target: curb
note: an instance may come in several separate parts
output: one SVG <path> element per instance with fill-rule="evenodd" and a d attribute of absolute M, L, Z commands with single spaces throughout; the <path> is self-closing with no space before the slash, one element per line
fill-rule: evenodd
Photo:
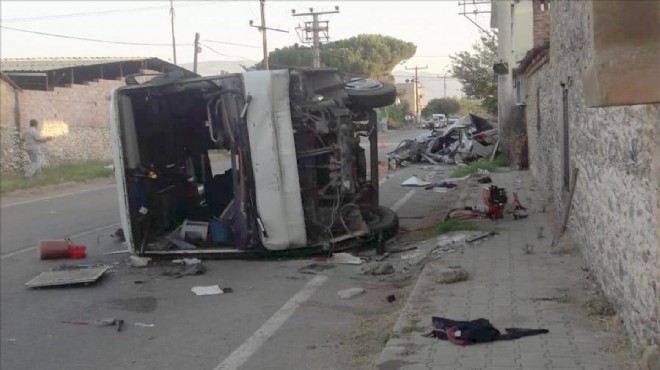
<path fill-rule="evenodd" d="M 393 334 L 399 334 L 405 324 L 405 320 L 410 312 L 413 312 L 413 300 L 416 299 L 423 281 L 426 281 L 426 276 L 430 267 L 430 263 L 427 262 L 422 269 L 413 288 L 406 301 L 404 306 L 399 313 L 399 315 L 392 330 Z M 398 358 L 398 353 L 405 348 L 394 343 L 399 338 L 390 338 L 385 345 L 375 364 L 375 368 L 379 368 L 380 365 Z M 461 192 L 453 208 L 457 208 L 459 205 L 466 197 L 469 187 L 466 186 Z"/>

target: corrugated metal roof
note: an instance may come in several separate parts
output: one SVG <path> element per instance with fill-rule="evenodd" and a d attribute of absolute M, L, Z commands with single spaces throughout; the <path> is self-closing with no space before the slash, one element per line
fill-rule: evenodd
<path fill-rule="evenodd" d="M 158 58 L 142 57 L 100 57 L 62 58 L 58 57 L 56 58 L 12 58 L 0 60 L 0 69 L 4 72 L 41 72 L 60 69 L 76 67 L 106 64 L 133 61 L 143 61 L 152 59 L 156 60 Z M 163 61 L 161 62 L 168 63 Z"/>

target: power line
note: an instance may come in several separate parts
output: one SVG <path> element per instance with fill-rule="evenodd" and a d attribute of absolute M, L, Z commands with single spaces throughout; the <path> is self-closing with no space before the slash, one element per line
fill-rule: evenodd
<path fill-rule="evenodd" d="M 201 41 L 207 42 L 220 44 L 236 46 L 259 49 L 260 48 L 259 46 L 242 44 L 229 42 L 224 41 L 220 41 L 214 40 L 205 39 Z"/>
<path fill-rule="evenodd" d="M 154 6 L 148 7 L 126 9 L 120 9 L 100 11 L 79 13 L 74 13 L 54 15 L 30 17 L 16 18 L 4 19 L 0 20 L 3 23 L 11 23 L 28 22 L 44 20 L 58 19 L 85 16 L 91 16 L 133 12 L 149 10 L 164 10 L 165 8 L 161 6 Z M 179 8 L 184 8 L 214 4 L 210 2 L 206 4 L 188 4 L 179 6 Z"/>
<path fill-rule="evenodd" d="M 166 46 L 170 47 L 173 45 L 169 43 L 165 44 L 155 43 L 145 43 L 131 42 L 117 41 L 103 40 L 71 36 L 55 34 L 43 32 L 20 29 L 4 26 L 0 26 L 1 28 L 27 33 L 40 35 L 54 37 L 77 40 L 92 42 L 106 43 L 115 44 L 127 45 L 144 46 Z M 175 44 L 178 46 L 191 46 L 194 44 L 187 43 L 185 44 Z"/>
<path fill-rule="evenodd" d="M 201 42 L 199 42 L 199 45 L 204 47 L 208 49 L 210 51 L 216 54 L 227 57 L 240 58 L 244 60 L 249 60 L 251 59 L 246 57 L 240 56 L 230 55 L 222 53 Z"/>

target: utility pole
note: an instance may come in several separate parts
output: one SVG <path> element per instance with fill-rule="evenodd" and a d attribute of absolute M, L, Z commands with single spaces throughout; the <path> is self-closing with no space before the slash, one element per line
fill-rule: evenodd
<path fill-rule="evenodd" d="M 176 56 L 176 45 L 175 38 L 174 19 L 175 15 L 173 5 L 173 0 L 170 0 L 170 10 L 171 22 L 172 38 L 173 58 L 173 64 L 177 65 Z"/>
<path fill-rule="evenodd" d="M 427 66 L 422 67 L 416 66 L 413 68 L 409 68 L 407 67 L 404 69 L 409 70 L 415 70 L 415 74 L 414 87 L 415 94 L 414 101 L 416 117 L 416 123 L 420 123 L 419 95 L 418 88 L 418 80 L 419 82 L 418 74 L 418 70 L 421 69 L 426 69 L 429 67 Z"/>
<path fill-rule="evenodd" d="M 443 77 L 444 91 L 444 98 L 448 97 L 447 96 L 446 89 L 447 85 L 446 87 L 446 80 L 447 76 L 446 73 Z"/>
<path fill-rule="evenodd" d="M 320 57 L 320 40 L 322 36 L 325 40 L 329 40 L 328 30 L 329 32 L 329 21 L 319 21 L 319 15 L 332 14 L 339 13 L 339 7 L 335 5 L 335 10 L 331 11 L 321 11 L 315 12 L 313 8 L 309 8 L 309 13 L 296 13 L 295 9 L 292 9 L 292 16 L 312 16 L 312 22 L 305 22 L 305 27 L 299 26 L 296 31 L 304 31 L 304 37 L 299 34 L 300 42 L 307 43 L 312 43 L 313 63 L 314 68 L 321 68 Z M 319 35 L 323 32 L 323 36 Z"/>
<path fill-rule="evenodd" d="M 200 35 L 199 33 L 195 33 L 194 46 L 194 53 L 193 72 L 197 74 L 198 54 L 201 50 L 199 47 L 199 39 Z"/>
<path fill-rule="evenodd" d="M 259 31 L 262 32 L 263 44 L 263 66 L 264 70 L 269 70 L 268 52 L 267 41 L 267 37 L 266 30 L 271 30 L 280 32 L 284 32 L 288 33 L 288 31 L 283 30 L 279 29 L 271 28 L 266 27 L 265 12 L 265 0 L 260 0 L 261 25 L 257 26 L 253 25 L 253 21 L 251 19 L 248 24 L 252 27 L 258 28 Z"/>

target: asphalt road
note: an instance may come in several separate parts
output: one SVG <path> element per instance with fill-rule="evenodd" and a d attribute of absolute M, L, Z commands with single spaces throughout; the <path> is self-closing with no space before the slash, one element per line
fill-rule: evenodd
<path fill-rule="evenodd" d="M 129 267 L 127 254 L 103 254 L 126 248 L 108 236 L 119 222 L 116 190 L 113 185 L 54 198 L 4 205 L 0 208 L 1 232 L 0 351 L 0 369 L 28 369 L 97 370 L 126 369 L 341 369 L 367 368 L 371 357 L 380 350 L 384 333 L 391 328 L 391 320 L 405 297 L 406 287 L 413 281 L 385 282 L 361 275 L 355 266 L 342 266 L 316 273 L 300 272 L 300 268 L 313 263 L 313 259 L 274 261 L 205 261 L 206 271 L 203 275 L 178 278 L 164 275 L 174 269 L 166 262 L 143 268 Z M 83 287 L 30 290 L 23 284 L 41 273 L 64 265 L 111 265 L 111 270 L 96 284 Z M 434 212 L 424 194 L 401 187 L 394 181 L 409 175 L 401 171 L 382 185 L 382 204 L 396 208 L 400 212 Z M 37 239 L 66 237 L 88 247 L 88 257 L 83 260 L 40 261 L 36 249 Z M 418 136 L 423 130 L 393 131 L 381 134 L 381 155 L 394 148 L 401 139 Z M 63 321 L 92 321 L 105 318 L 116 318 L 125 320 L 125 329 L 118 333 L 115 328 L 63 323 Z M 232 293 L 213 296 L 196 296 L 191 291 L 192 286 L 215 285 L 232 288 Z M 336 291 L 357 286 L 367 288 L 367 293 L 352 300 L 340 300 Z M 399 298 L 396 303 L 387 303 L 383 298 L 393 293 Z"/>

